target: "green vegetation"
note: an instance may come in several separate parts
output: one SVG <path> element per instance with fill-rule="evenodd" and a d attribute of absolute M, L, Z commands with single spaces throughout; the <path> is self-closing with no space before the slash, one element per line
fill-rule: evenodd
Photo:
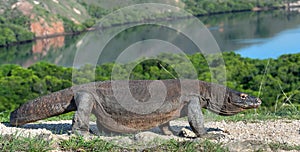
<path fill-rule="evenodd" d="M 185 0 L 186 8 L 189 12 L 195 15 L 209 14 L 218 13 L 229 12 L 240 11 L 244 11 L 251 10 L 255 7 L 264 8 L 273 8 L 282 7 L 283 5 L 286 1 L 280 0 L 249 0 L 245 1 L 237 0 L 221 0 L 223 1 L 217 0 Z"/>
<path fill-rule="evenodd" d="M 50 142 L 45 140 L 41 137 L 30 138 L 22 137 L 15 135 L 0 135 L 0 151 L 26 151 L 39 152 L 43 152 L 48 151 L 54 149 L 52 148 L 51 147 L 52 141 Z"/>
<path fill-rule="evenodd" d="M 47 141 L 41 137 L 28 138 L 24 137 L 19 137 L 15 135 L 6 135 L 4 136 L 0 135 L 0 150 L 3 151 L 48 151 L 52 150 L 73 151 L 136 151 L 139 149 L 132 148 L 120 147 L 108 142 L 98 138 L 95 138 L 90 140 L 86 140 L 82 137 L 72 137 L 68 140 L 56 141 L 51 140 Z M 172 139 L 167 141 L 163 141 L 161 145 L 151 148 L 144 149 L 143 151 L 204 151 L 209 152 L 222 151 L 229 151 L 225 148 L 220 144 L 214 143 L 207 140 L 201 142 L 197 141 L 188 141 L 180 142 Z"/>
<path fill-rule="evenodd" d="M 49 151 L 53 150 L 70 151 L 137 151 L 141 150 L 141 149 L 121 147 L 108 142 L 96 137 L 96 138 L 90 140 L 86 140 L 82 137 L 71 137 L 70 139 L 57 141 L 51 140 L 45 140 L 42 136 L 38 136 L 33 138 L 22 137 L 14 135 L 0 135 L 0 150 L 3 151 Z M 224 152 L 229 151 L 227 147 L 225 147 L 221 144 L 212 142 L 208 140 L 200 141 L 184 141 L 180 142 L 173 139 L 165 141 L 162 141 L 162 144 L 154 147 L 150 148 L 143 149 L 143 151 L 147 152 L 154 151 L 187 151 L 192 152 L 196 151 L 215 152 Z M 267 145 L 274 151 L 283 150 L 300 150 L 300 146 L 294 146 L 281 143 L 271 143 Z"/>
<path fill-rule="evenodd" d="M 280 150 L 289 151 L 293 150 L 300 151 L 300 145 L 295 145 L 293 146 L 282 143 L 270 143 L 269 145 L 272 151 L 276 151 Z"/>
<path fill-rule="evenodd" d="M 145 151 L 182 151 L 195 152 L 199 151 L 212 152 L 225 152 L 229 151 L 228 149 L 224 147 L 220 144 L 214 143 L 208 140 L 205 140 L 201 142 L 197 141 L 187 141 L 179 142 L 173 139 L 172 139 L 168 141 L 159 146 L 153 148 L 145 149 Z"/>
<path fill-rule="evenodd" d="M 223 57 L 225 61 L 227 73 L 226 74 L 227 81 L 221 82 L 231 88 L 239 91 L 248 93 L 255 96 L 259 96 L 263 102 L 262 108 L 257 111 L 264 111 L 268 110 L 274 113 L 278 116 L 293 115 L 295 111 L 300 111 L 300 106 L 299 102 L 300 96 L 299 92 L 300 80 L 300 54 L 288 55 L 283 55 L 277 59 L 263 60 L 244 58 L 234 53 L 224 53 Z M 21 104 L 31 99 L 56 91 L 69 87 L 73 84 L 81 84 L 93 81 L 102 81 L 111 79 L 111 74 L 113 67 L 121 73 L 125 73 L 128 67 L 111 63 L 104 64 L 96 67 L 94 75 L 93 65 L 86 65 L 78 69 L 74 69 L 67 67 L 62 67 L 43 62 L 40 62 L 27 68 L 23 68 L 17 65 L 0 65 L 0 100 L 2 104 L 0 106 L 0 112 L 7 111 L 11 111 Z M 172 79 L 179 77 L 190 78 L 186 65 L 182 64 L 181 58 L 177 55 L 162 54 L 163 58 L 169 62 L 163 62 L 156 60 L 144 60 L 135 66 L 133 70 L 130 74 L 130 79 Z M 214 65 L 208 66 L 206 60 L 214 60 L 213 64 L 220 62 L 212 57 L 204 58 L 200 53 L 188 56 L 197 71 L 199 79 L 210 82 L 218 82 L 215 80 L 211 80 L 211 72 L 216 73 L 220 72 L 222 66 Z M 126 79 L 126 75 L 121 74 L 117 79 Z M 181 76 L 174 70 L 174 66 L 181 71 Z"/>
<path fill-rule="evenodd" d="M 95 18 L 99 19 L 108 14 L 109 12 L 109 10 L 101 7 L 100 5 L 88 4 L 88 1 L 85 1 L 81 0 L 83 1 L 78 0 L 79 3 L 84 6 L 88 13 L 92 18 Z"/>
<path fill-rule="evenodd" d="M 237 114 L 229 117 L 226 117 L 214 114 L 211 112 L 204 112 L 205 118 L 205 120 L 212 121 L 221 121 L 236 122 L 240 121 L 251 122 L 263 121 L 270 120 L 278 120 L 282 119 L 291 120 L 297 119 L 296 120 L 300 119 L 300 112 L 299 110 L 295 110 L 291 105 L 288 105 L 278 111 L 274 112 L 269 110 L 264 107 L 257 110 L 248 110 L 242 113 Z M 293 109 L 293 110 L 291 112 L 291 109 Z"/>
<path fill-rule="evenodd" d="M 78 151 L 82 150 L 87 151 L 120 151 L 121 149 L 121 147 L 117 147 L 117 146 L 113 144 L 98 138 L 94 138 L 96 139 L 86 141 L 83 137 L 73 137 L 68 140 L 63 140 L 65 141 L 60 142 L 60 146 L 62 150 L 67 151 Z"/>
<path fill-rule="evenodd" d="M 29 17 L 27 17 L 21 14 L 21 12 L 17 11 L 5 11 L 5 13 L 1 15 L 0 13 L 0 34 L 1 32 L 0 39 L 0 46 L 5 46 L 9 44 L 17 42 L 21 42 L 33 39 L 34 35 L 29 29 L 30 27 L 30 21 Z"/>

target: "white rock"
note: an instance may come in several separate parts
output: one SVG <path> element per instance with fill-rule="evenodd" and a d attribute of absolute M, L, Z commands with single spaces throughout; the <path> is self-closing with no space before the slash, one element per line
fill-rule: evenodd
<path fill-rule="evenodd" d="M 33 1 L 34 4 L 39 5 L 41 3 L 38 1 Z"/>
<path fill-rule="evenodd" d="M 196 138 L 197 136 L 194 132 L 186 128 L 182 128 L 181 131 L 181 132 L 184 137 L 191 138 Z"/>
<path fill-rule="evenodd" d="M 81 13 L 78 9 L 74 8 L 73 7 L 73 11 L 78 14 L 81 15 Z"/>
<path fill-rule="evenodd" d="M 58 0 L 54 0 L 52 1 L 58 4 L 60 2 Z"/>

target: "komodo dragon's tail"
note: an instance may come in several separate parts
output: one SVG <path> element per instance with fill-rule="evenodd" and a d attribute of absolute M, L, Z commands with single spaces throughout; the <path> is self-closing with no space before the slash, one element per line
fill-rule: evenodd
<path fill-rule="evenodd" d="M 74 99 L 74 94 L 72 90 L 73 89 L 68 88 L 57 92 L 52 93 L 48 95 L 40 97 L 36 99 L 30 101 L 22 105 L 17 109 L 10 114 L 10 124 L 13 126 L 19 126 L 28 123 L 58 115 L 72 111 L 76 111 L 76 105 Z"/>

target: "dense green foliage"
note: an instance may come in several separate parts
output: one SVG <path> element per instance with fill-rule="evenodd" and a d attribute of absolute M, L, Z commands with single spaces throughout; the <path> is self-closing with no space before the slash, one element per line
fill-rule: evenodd
<path fill-rule="evenodd" d="M 4 14 L 0 14 L 0 34 L 1 32 L 0 39 L 0 46 L 4 46 L 12 43 L 25 41 L 28 40 L 32 40 L 34 36 L 33 34 L 29 29 L 30 21 L 29 17 L 22 15 L 21 16 L 21 12 L 15 11 L 11 11 L 7 10 Z"/>
<path fill-rule="evenodd" d="M 282 0 L 249 0 L 245 1 L 237 0 L 184 0 L 184 1 L 186 5 L 186 9 L 191 13 L 195 15 L 207 14 L 218 13 L 226 12 L 241 11 L 251 10 L 255 7 L 265 8 L 271 8 L 282 7 L 283 5 L 286 1 Z"/>
<path fill-rule="evenodd" d="M 86 9 L 89 15 L 93 18 L 99 18 L 97 19 L 101 18 L 109 13 L 109 10 L 101 7 L 97 5 L 95 5 L 87 4 L 86 1 L 81 0 L 83 1 L 78 0 L 79 3 L 83 5 Z"/>
<path fill-rule="evenodd" d="M 5 95 L 0 97 L 1 104 L 0 107 L 1 111 L 8 108 L 8 109 L 15 108 L 16 105 L 20 104 L 29 99 L 37 98 L 40 95 L 46 94 L 50 92 L 57 91 L 63 88 L 70 87 L 71 85 L 70 79 L 71 75 L 71 69 L 60 67 L 56 67 L 55 65 L 51 65 L 46 63 L 39 63 L 34 65 L 27 69 L 21 67 L 16 65 L 1 65 L 0 75 L 1 79 L 0 94 Z"/>
<path fill-rule="evenodd" d="M 44 62 L 40 62 L 27 68 L 23 68 L 17 65 L 0 65 L 0 111 L 11 111 L 19 105 L 29 100 L 37 97 L 43 95 L 69 87 L 73 84 L 81 84 L 93 81 L 102 81 L 111 79 L 112 69 L 117 70 L 120 74 L 113 79 L 127 79 L 126 72 L 127 66 L 109 63 L 98 66 L 94 69 L 92 65 L 86 65 L 78 69 L 63 67 L 58 66 Z M 239 91 L 246 92 L 259 97 L 263 100 L 263 106 L 271 110 L 278 110 L 283 103 L 288 104 L 292 103 L 298 106 L 300 97 L 299 89 L 300 83 L 300 54 L 288 55 L 284 55 L 277 59 L 261 60 L 245 58 L 233 53 L 224 53 L 223 57 L 225 61 L 227 73 L 226 72 L 227 81 L 219 82 L 224 84 L 231 88 Z M 162 62 L 154 59 L 144 60 L 135 66 L 129 76 L 130 79 L 163 79 L 188 78 L 192 77 L 187 71 L 186 65 L 180 63 L 182 62 L 178 55 L 171 55 L 161 54 L 167 62 Z M 198 74 L 198 79 L 210 82 L 218 82 L 211 79 L 212 73 L 220 73 L 220 66 L 211 64 L 209 68 L 206 61 L 214 58 L 204 58 L 201 54 L 189 55 L 189 57 Z M 180 71 L 180 75 L 174 70 L 174 66 Z M 289 110 L 296 110 L 298 107 L 293 107 Z M 217 63 L 217 60 L 212 63 Z M 170 61 L 167 61 L 169 57 Z"/>

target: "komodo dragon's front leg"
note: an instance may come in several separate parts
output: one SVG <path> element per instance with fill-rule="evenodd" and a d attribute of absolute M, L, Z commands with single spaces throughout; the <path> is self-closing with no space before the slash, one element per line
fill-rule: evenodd
<path fill-rule="evenodd" d="M 194 132 L 198 137 L 201 136 L 202 136 L 207 133 L 204 127 L 204 120 L 203 115 L 201 109 L 201 105 L 199 99 L 199 97 L 193 96 L 194 97 L 190 97 L 188 107 L 187 113 L 188 117 L 188 121 L 190 125 L 190 126 Z"/>
<path fill-rule="evenodd" d="M 194 97 L 189 97 L 189 103 L 187 108 L 188 121 L 193 131 L 198 137 L 212 139 L 217 139 L 224 138 L 224 135 L 222 134 L 208 134 L 207 131 L 204 126 L 204 118 L 201 110 L 203 106 L 201 106 L 202 104 L 205 105 L 208 103 L 204 100 L 206 99 L 201 98 L 201 96 L 192 96 Z"/>

